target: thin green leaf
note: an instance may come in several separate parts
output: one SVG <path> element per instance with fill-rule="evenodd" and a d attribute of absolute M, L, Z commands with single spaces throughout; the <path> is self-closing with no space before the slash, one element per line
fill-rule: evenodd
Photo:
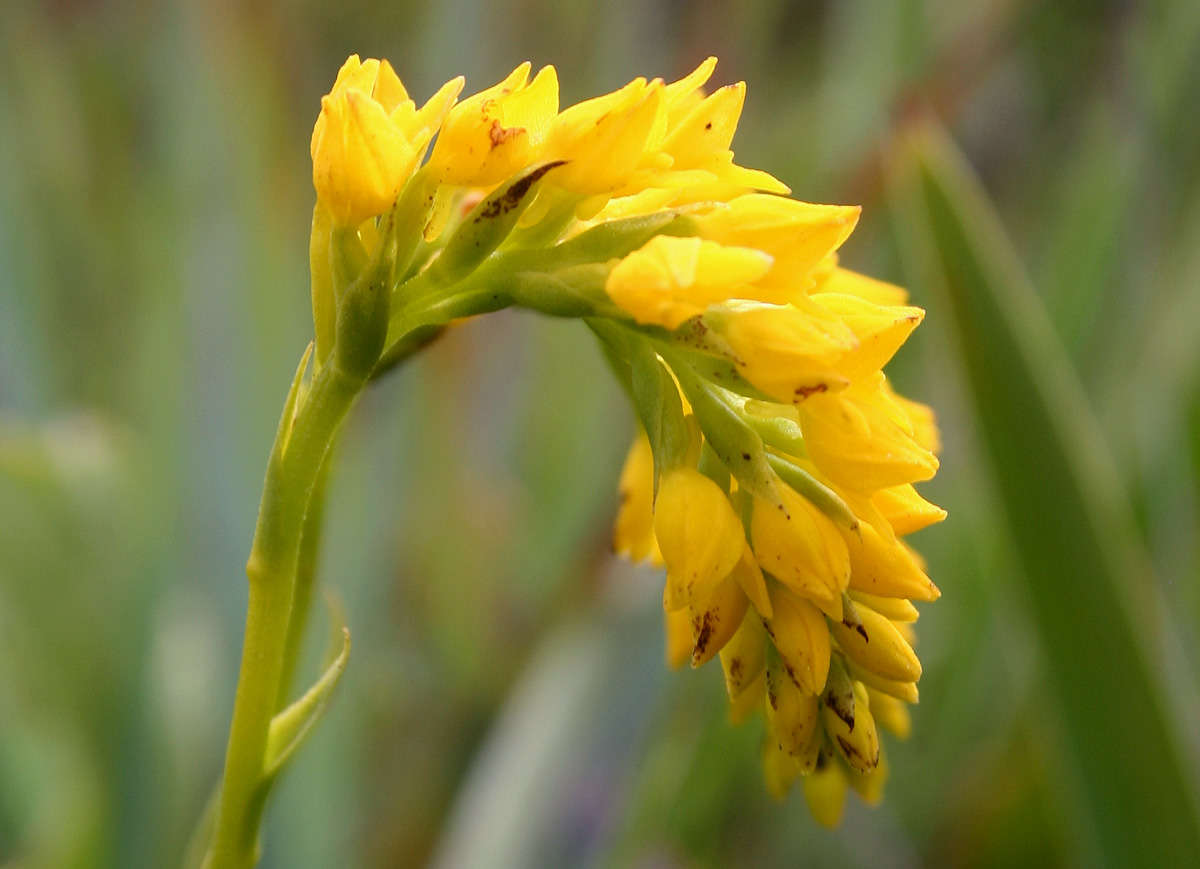
<path fill-rule="evenodd" d="M 274 779 L 300 746 L 323 715 L 330 697 L 347 665 L 351 645 L 349 629 L 342 627 L 342 647 L 340 652 L 320 677 L 304 695 L 274 716 L 270 725 L 266 755 L 264 776 L 268 780 Z"/>
<path fill-rule="evenodd" d="M 1080 796 L 1100 848 L 1096 856 L 1113 865 L 1181 865 L 1200 852 L 1200 814 L 1161 677 L 1165 665 L 1155 651 L 1155 636 L 1165 628 L 1153 618 L 1155 587 L 1115 472 L 1072 369 L 980 186 L 942 134 L 927 128 L 914 135 L 893 177 L 901 239 L 917 272 L 914 283 L 943 288 L 948 315 L 954 318 L 965 369 L 1011 535 L 1024 568 L 1019 573 L 1042 645 L 1046 670 L 1068 731 L 1067 751 L 1083 786 Z"/>

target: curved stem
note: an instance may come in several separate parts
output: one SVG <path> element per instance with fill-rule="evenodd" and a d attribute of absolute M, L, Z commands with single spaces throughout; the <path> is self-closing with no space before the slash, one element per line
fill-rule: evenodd
<path fill-rule="evenodd" d="M 283 668 L 276 703 L 276 711 L 287 705 L 293 686 L 302 642 L 308 623 L 315 583 L 315 577 L 320 550 L 327 484 L 336 446 L 336 441 L 330 445 L 320 466 L 309 499 L 302 525 L 295 576 L 292 607 L 285 640 Z"/>
<path fill-rule="evenodd" d="M 276 710 L 283 674 L 289 624 L 292 614 L 301 535 L 310 498 L 331 444 L 340 425 L 364 385 L 363 380 L 347 376 L 331 363 L 315 376 L 311 390 L 283 444 L 277 442 L 268 468 L 251 554 L 247 564 L 249 596 L 242 660 L 230 731 L 216 827 L 207 869 L 244 869 L 255 863 L 257 834 L 264 801 L 256 797 L 261 779 L 270 721 Z"/>

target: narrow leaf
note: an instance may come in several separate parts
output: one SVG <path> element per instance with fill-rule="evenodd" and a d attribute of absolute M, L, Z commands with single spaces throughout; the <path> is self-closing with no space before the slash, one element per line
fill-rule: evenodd
<path fill-rule="evenodd" d="M 976 179 L 942 134 L 930 127 L 914 135 L 893 176 L 900 239 L 918 273 L 911 282 L 943 289 L 947 316 L 954 318 L 963 364 L 1010 532 L 1023 568 L 1014 575 L 1022 584 L 1041 643 L 1047 675 L 1067 729 L 1068 768 L 1078 774 L 1090 828 L 1101 845 L 1097 855 L 1112 865 L 1184 865 L 1200 853 L 1200 813 L 1162 678 L 1165 665 L 1156 651 L 1164 625 L 1154 618 L 1157 591 L 1114 468 L 1066 355 Z"/>
<path fill-rule="evenodd" d="M 303 696 L 275 715 L 270 724 L 265 764 L 265 777 L 269 780 L 277 775 L 299 747 L 323 715 L 330 697 L 347 665 L 351 645 L 349 629 L 342 627 L 342 649 L 321 676 Z"/>

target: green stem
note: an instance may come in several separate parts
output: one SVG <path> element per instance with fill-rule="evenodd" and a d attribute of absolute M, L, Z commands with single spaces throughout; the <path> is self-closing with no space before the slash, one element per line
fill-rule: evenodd
<path fill-rule="evenodd" d="M 331 443 L 317 473 L 302 524 L 295 578 L 291 615 L 288 624 L 283 667 L 275 709 L 282 709 L 289 701 L 302 642 L 308 623 L 315 583 L 315 576 L 319 555 L 327 486 L 335 445 Z"/>
<path fill-rule="evenodd" d="M 248 563 L 249 597 L 242 659 L 228 745 L 218 816 L 208 869 L 246 869 L 254 864 L 263 801 L 256 796 L 261 781 L 269 726 L 276 709 L 283 673 L 302 530 L 309 501 L 329 448 L 340 425 L 364 385 L 364 380 L 346 375 L 333 362 L 319 371 L 283 449 L 277 441 L 268 469 L 253 545 Z"/>

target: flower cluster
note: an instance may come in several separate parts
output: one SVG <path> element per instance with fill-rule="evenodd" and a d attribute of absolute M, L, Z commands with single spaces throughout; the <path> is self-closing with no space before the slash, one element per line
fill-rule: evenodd
<path fill-rule="evenodd" d="M 946 516 L 912 487 L 936 473 L 937 433 L 930 408 L 898 396 L 881 370 L 924 317 L 901 289 L 840 267 L 836 253 L 859 219 L 859 208 L 796 202 L 777 178 L 736 164 L 730 147 L 746 94 L 743 83 L 704 92 L 716 62 L 711 58 L 678 82 L 637 78 L 617 91 L 559 110 L 557 72 L 522 64 L 500 83 L 460 100 L 463 82 L 455 78 L 418 109 L 387 61 L 348 59 L 323 105 L 311 140 L 316 198 L 311 252 L 317 365 L 367 359 L 374 378 L 455 320 L 511 305 L 586 321 L 629 395 L 641 425 L 621 476 L 615 543 L 622 554 L 666 566 L 664 601 L 669 662 L 698 666 L 719 655 L 736 719 L 760 707 L 768 721 L 764 765 L 768 788 L 780 796 L 801 776 L 812 811 L 823 824 L 837 823 L 848 787 L 874 803 L 887 777 L 879 727 L 905 737 L 922 667 L 913 651 L 914 601 L 933 601 L 940 593 L 903 537 Z M 382 287 L 382 301 L 365 304 L 366 286 Z M 377 334 L 368 355 L 348 349 Z"/>

